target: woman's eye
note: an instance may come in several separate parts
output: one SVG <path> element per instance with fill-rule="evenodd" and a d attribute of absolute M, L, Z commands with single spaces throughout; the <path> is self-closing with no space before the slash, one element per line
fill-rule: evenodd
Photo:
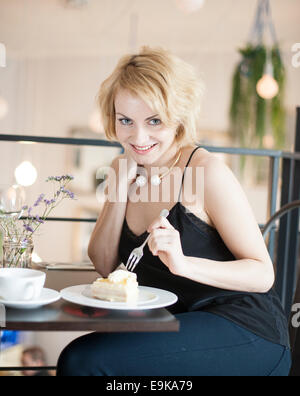
<path fill-rule="evenodd" d="M 123 119 L 119 119 L 119 120 L 122 125 L 131 125 L 131 120 L 130 119 L 122 118 Z"/>
<path fill-rule="evenodd" d="M 161 124 L 161 120 L 159 119 L 151 119 L 150 122 L 151 125 L 160 125 Z"/>

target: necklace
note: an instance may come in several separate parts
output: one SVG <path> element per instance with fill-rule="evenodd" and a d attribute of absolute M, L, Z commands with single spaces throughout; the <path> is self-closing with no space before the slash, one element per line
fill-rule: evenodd
<path fill-rule="evenodd" d="M 179 154 L 176 159 L 172 166 L 165 172 L 159 175 L 153 175 L 151 178 L 151 185 L 157 186 L 161 184 L 162 179 L 169 174 L 176 165 L 178 162 L 182 154 L 180 150 Z M 147 183 L 147 179 L 145 176 L 141 175 L 140 175 L 136 178 L 135 183 L 140 187 L 142 187 L 146 185 Z"/>

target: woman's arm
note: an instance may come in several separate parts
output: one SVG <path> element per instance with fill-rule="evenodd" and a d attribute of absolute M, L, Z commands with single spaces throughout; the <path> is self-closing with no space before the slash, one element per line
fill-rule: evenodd
<path fill-rule="evenodd" d="M 135 164 L 128 161 L 126 155 L 120 155 L 112 162 L 106 184 L 106 188 L 104 192 L 106 193 L 106 199 L 90 239 L 88 250 L 88 254 L 96 269 L 103 277 L 107 277 L 119 264 L 118 249 L 124 220 L 126 212 L 128 191 L 129 186 L 133 177 L 132 170 L 134 173 Z M 119 167 L 120 163 L 126 161 L 126 167 L 122 167 L 122 172 Z M 113 195 L 109 195 L 109 188 Z M 127 169 L 127 173 L 123 171 Z M 120 201 L 118 197 L 122 198 Z"/>
<path fill-rule="evenodd" d="M 186 276 L 194 280 L 220 288 L 251 292 L 267 292 L 272 286 L 274 282 L 274 272 L 273 265 L 266 246 L 263 237 L 245 193 L 240 184 L 228 166 L 223 162 L 214 156 L 209 156 L 204 165 L 204 201 L 206 210 L 227 247 L 235 257 L 237 261 L 223 262 L 187 257 Z"/>
<path fill-rule="evenodd" d="M 205 161 L 195 165 L 204 167 L 204 196 L 205 208 L 224 242 L 237 260 L 231 261 L 216 261 L 208 259 L 187 256 L 183 255 L 179 232 L 171 225 L 167 219 L 159 218 L 152 223 L 147 231 L 152 233 L 148 243 L 153 255 L 157 255 L 174 274 L 188 278 L 200 283 L 224 289 L 239 291 L 263 293 L 268 291 L 274 283 L 274 272 L 273 265 L 262 235 L 246 196 L 241 186 L 227 165 L 214 156 L 210 154 Z"/>

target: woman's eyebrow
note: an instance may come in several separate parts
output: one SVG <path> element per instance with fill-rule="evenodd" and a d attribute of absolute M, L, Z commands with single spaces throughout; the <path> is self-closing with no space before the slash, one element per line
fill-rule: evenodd
<path fill-rule="evenodd" d="M 118 113 L 117 111 L 116 115 L 120 115 L 127 119 L 131 119 L 125 115 L 121 113 Z"/>
<path fill-rule="evenodd" d="M 150 117 L 146 118 L 146 121 L 151 119 L 155 117 L 158 117 L 160 115 L 156 114 Z"/>
<path fill-rule="evenodd" d="M 120 115 L 127 119 L 130 119 L 131 121 L 131 118 L 126 116 L 127 115 L 125 115 L 121 113 L 116 113 L 116 115 Z M 153 118 L 158 116 L 158 114 L 156 114 L 154 115 L 147 118 L 146 117 L 146 121 L 147 121 Z"/>

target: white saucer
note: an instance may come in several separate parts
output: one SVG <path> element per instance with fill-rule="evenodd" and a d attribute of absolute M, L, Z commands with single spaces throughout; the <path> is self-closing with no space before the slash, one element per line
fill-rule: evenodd
<path fill-rule="evenodd" d="M 168 291 L 151 287 L 139 286 L 139 298 L 136 305 L 130 304 L 123 302 L 111 302 L 97 299 L 92 297 L 90 285 L 77 285 L 79 286 L 74 286 L 61 290 L 61 297 L 65 300 L 72 303 L 95 308 L 99 308 L 123 310 L 143 310 L 166 307 L 176 303 L 178 299 L 176 295 Z"/>
<path fill-rule="evenodd" d="M 57 301 L 61 298 L 60 293 L 54 290 L 50 289 L 44 288 L 39 298 L 35 300 L 29 301 L 13 301 L 1 300 L 0 298 L 0 304 L 4 304 L 7 308 L 24 309 L 34 309 L 53 303 Z"/>

